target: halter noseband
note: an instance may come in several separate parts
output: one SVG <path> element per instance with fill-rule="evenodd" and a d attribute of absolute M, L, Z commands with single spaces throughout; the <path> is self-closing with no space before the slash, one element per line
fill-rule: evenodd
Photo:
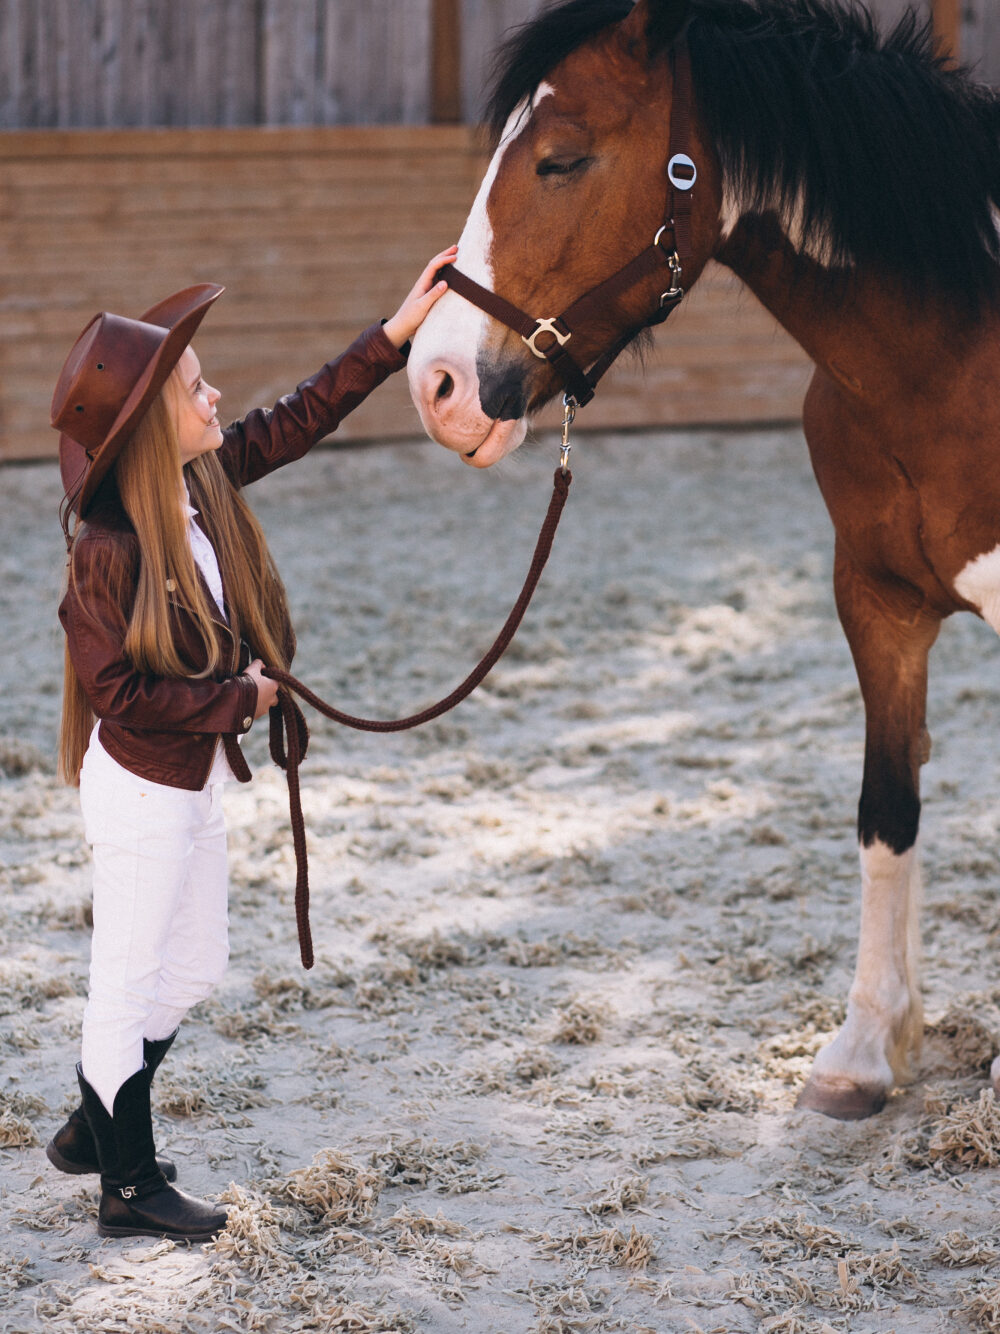
<path fill-rule="evenodd" d="M 660 296 L 657 310 L 641 327 L 650 327 L 665 321 L 685 294 L 680 282 L 684 264 L 691 256 L 691 195 L 698 169 L 687 151 L 690 139 L 691 87 L 690 56 L 683 40 L 676 45 L 674 56 L 674 84 L 669 162 L 666 170 L 670 185 L 668 216 L 649 246 L 626 265 L 572 303 L 559 317 L 534 318 L 448 264 L 437 275 L 447 281 L 450 289 L 517 333 L 535 356 L 548 362 L 564 385 L 566 406 L 581 407 L 593 398 L 596 385 L 634 336 L 634 329 L 615 342 L 585 371 L 567 348 L 576 330 L 643 278 L 666 265 L 670 275 L 670 285 Z M 669 232 L 673 245 L 669 250 L 660 241 Z M 544 346 L 538 346 L 543 335 L 551 335 Z"/>

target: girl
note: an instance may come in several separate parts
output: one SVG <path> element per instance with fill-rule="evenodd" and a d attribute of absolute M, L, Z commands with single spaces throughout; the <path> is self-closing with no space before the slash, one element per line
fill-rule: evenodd
<path fill-rule="evenodd" d="M 446 287 L 435 272 L 456 257 L 454 247 L 434 257 L 392 319 L 367 329 L 346 351 L 274 406 L 222 430 L 216 414 L 220 393 L 205 381 L 190 339 L 223 289 L 209 283 L 177 293 L 135 320 L 103 312 L 86 327 L 69 354 L 55 390 L 51 422 L 59 431 L 69 563 L 67 591 L 58 612 L 68 638 L 59 767 L 64 780 L 79 784 L 86 837 L 94 852 L 92 963 L 78 1076 L 83 1102 L 47 1146 L 48 1157 L 62 1172 L 102 1174 L 98 1230 L 108 1236 L 152 1235 L 190 1241 L 210 1239 L 226 1225 L 226 1210 L 175 1189 L 176 1167 L 154 1154 L 149 1085 L 188 1008 L 210 995 L 228 960 L 226 835 L 221 805 L 222 783 L 250 775 L 235 741 L 276 702 L 276 685 L 261 674 L 265 663 L 288 668 L 295 644 L 284 591 L 260 528 L 240 494 L 242 486 L 303 455 L 392 372 L 404 367 L 407 342 Z M 71 538 L 68 530 L 71 511 L 81 520 Z"/>

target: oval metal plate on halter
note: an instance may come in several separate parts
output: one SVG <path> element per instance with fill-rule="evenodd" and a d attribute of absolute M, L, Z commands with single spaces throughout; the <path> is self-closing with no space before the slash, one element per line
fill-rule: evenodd
<path fill-rule="evenodd" d="M 686 191 L 692 188 L 697 178 L 697 168 L 691 157 L 684 153 L 676 153 L 670 159 L 667 166 L 667 175 L 673 186 L 678 189 Z M 690 171 L 690 176 L 677 176 L 677 167 L 685 168 Z"/>

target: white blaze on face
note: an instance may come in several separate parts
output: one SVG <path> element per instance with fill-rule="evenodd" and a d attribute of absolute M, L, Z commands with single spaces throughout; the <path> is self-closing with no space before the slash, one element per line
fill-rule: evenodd
<path fill-rule="evenodd" d="M 447 293 L 433 308 L 414 338 L 407 366 L 410 389 L 426 430 L 432 437 L 459 450 L 477 447 L 493 424 L 481 411 L 476 358 L 488 332 L 489 318 L 474 305 L 455 293 Z M 507 150 L 529 122 L 530 114 L 541 98 L 553 91 L 550 84 L 541 84 L 530 107 L 523 101 L 510 117 L 480 187 L 460 238 L 456 268 L 488 290 L 495 291 L 491 257 L 493 238 L 487 207 L 488 199 Z M 444 371 L 455 387 L 443 408 L 435 393 Z M 524 437 L 523 425 L 513 440 L 507 441 L 512 449 Z M 512 437 L 517 423 L 504 423 L 504 434 Z"/>
<path fill-rule="evenodd" d="M 459 241 L 457 268 L 489 291 L 494 291 L 494 277 L 490 259 L 493 239 L 487 206 L 489 197 L 506 152 L 527 125 L 531 114 L 543 97 L 555 92 L 550 84 L 541 83 L 529 108 L 527 102 L 522 102 L 510 116 L 478 191 Z M 479 349 L 489 318 L 475 306 L 456 294 L 449 293 L 436 304 L 416 336 L 413 349 L 421 362 L 445 352 L 454 357 L 460 349 Z"/>

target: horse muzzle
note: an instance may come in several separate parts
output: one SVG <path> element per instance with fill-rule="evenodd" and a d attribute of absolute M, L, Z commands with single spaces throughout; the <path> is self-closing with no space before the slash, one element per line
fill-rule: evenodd
<path fill-rule="evenodd" d="M 425 431 L 434 441 L 459 454 L 468 464 L 485 469 L 520 446 L 526 433 L 525 410 L 528 397 L 522 371 L 505 363 L 495 366 L 485 359 L 477 365 L 476 343 L 469 339 L 470 352 L 451 346 L 444 352 L 429 318 L 414 338 L 407 369 L 410 391 Z"/>

